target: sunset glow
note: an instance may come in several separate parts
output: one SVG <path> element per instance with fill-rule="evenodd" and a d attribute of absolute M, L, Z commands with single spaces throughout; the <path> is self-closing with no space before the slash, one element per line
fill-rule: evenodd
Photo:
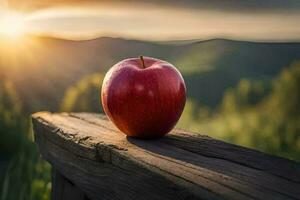
<path fill-rule="evenodd" d="M 259 11 L 255 11 L 247 8 L 246 12 L 233 6 L 234 11 L 218 9 L 200 6 L 192 8 L 187 6 L 165 5 L 148 4 L 143 1 L 132 4 L 126 3 L 99 3 L 88 1 L 90 3 L 78 4 L 74 3 L 70 4 L 59 3 L 55 4 L 56 0 L 51 6 L 47 7 L 47 2 L 43 8 L 43 5 L 21 10 L 26 4 L 15 8 L 7 6 L 0 6 L 0 35 L 4 35 L 15 38 L 25 34 L 52 36 L 62 38 L 80 40 L 91 39 L 104 36 L 113 37 L 119 37 L 133 39 L 161 41 L 172 40 L 178 40 L 224 38 L 253 41 L 298 41 L 300 29 L 299 23 L 300 19 L 300 15 L 296 8 L 288 10 L 272 9 L 267 9 Z"/>
<path fill-rule="evenodd" d="M 9 13 L 11 14 L 7 14 L 1 17 L 0 22 L 0 35 L 2 35 L 13 38 L 21 36 L 25 34 L 26 30 L 24 18 L 22 15 L 13 13 Z"/>

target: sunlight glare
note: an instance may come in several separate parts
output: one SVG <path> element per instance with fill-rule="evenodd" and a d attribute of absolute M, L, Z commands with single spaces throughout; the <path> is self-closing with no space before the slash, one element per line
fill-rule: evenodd
<path fill-rule="evenodd" d="M 0 23 L 0 35 L 2 35 L 10 37 L 17 37 L 21 36 L 25 34 L 25 21 L 22 15 L 13 13 L 15 14 L 13 14 L 11 13 L 4 16 L 1 16 Z"/>

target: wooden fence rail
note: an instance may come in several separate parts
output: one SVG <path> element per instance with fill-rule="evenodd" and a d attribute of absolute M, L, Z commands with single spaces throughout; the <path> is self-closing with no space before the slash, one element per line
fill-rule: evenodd
<path fill-rule="evenodd" d="M 299 163 L 286 159 L 265 154 L 258 151 L 227 143 L 205 136 L 176 129 L 165 137 L 154 140 L 141 140 L 127 137 L 121 133 L 102 115 L 83 113 L 66 113 L 54 114 L 46 112 L 42 112 L 32 115 L 35 139 L 42 157 L 48 161 L 53 167 L 52 182 L 52 199 L 59 200 L 71 200 L 122 199 L 129 200 L 136 199 L 140 200 L 155 199 L 259 199 L 267 200 L 286 199 L 300 199 L 300 167 Z"/>

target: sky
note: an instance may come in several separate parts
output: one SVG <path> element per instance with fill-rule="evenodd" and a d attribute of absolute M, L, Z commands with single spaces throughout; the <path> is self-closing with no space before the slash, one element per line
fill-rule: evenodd
<path fill-rule="evenodd" d="M 48 35 L 72 39 L 89 39 L 104 36 L 121 37 L 148 40 L 177 40 L 200 39 L 223 38 L 257 41 L 300 41 L 300 1 L 296 0 L 245 0 L 241 1 L 235 0 L 188 0 L 184 1 L 168 0 L 161 1 L 157 0 L 130 0 L 126 1 L 110 0 L 37 0 L 0 0 L 0 19 L 12 13 L 17 13 L 23 21 L 27 33 L 36 34 Z"/>

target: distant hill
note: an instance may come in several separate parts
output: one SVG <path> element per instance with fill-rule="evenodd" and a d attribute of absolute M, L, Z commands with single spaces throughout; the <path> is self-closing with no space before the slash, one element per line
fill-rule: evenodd
<path fill-rule="evenodd" d="M 267 80 L 279 73 L 281 69 L 296 60 L 300 60 L 300 43 L 261 43 L 237 41 L 219 39 L 187 43 L 159 43 L 106 37 L 84 41 L 72 41 L 48 37 L 29 37 L 17 43 L 0 40 L 0 78 L 5 78 L 13 81 L 29 113 L 30 112 L 43 109 L 50 110 L 57 110 L 66 89 L 75 83 L 85 75 L 98 72 L 104 73 L 115 63 L 126 58 L 142 55 L 154 57 L 166 60 L 174 64 L 183 74 L 187 84 L 189 97 L 207 105 L 215 106 L 221 98 L 225 89 L 234 85 L 243 78 Z"/>

